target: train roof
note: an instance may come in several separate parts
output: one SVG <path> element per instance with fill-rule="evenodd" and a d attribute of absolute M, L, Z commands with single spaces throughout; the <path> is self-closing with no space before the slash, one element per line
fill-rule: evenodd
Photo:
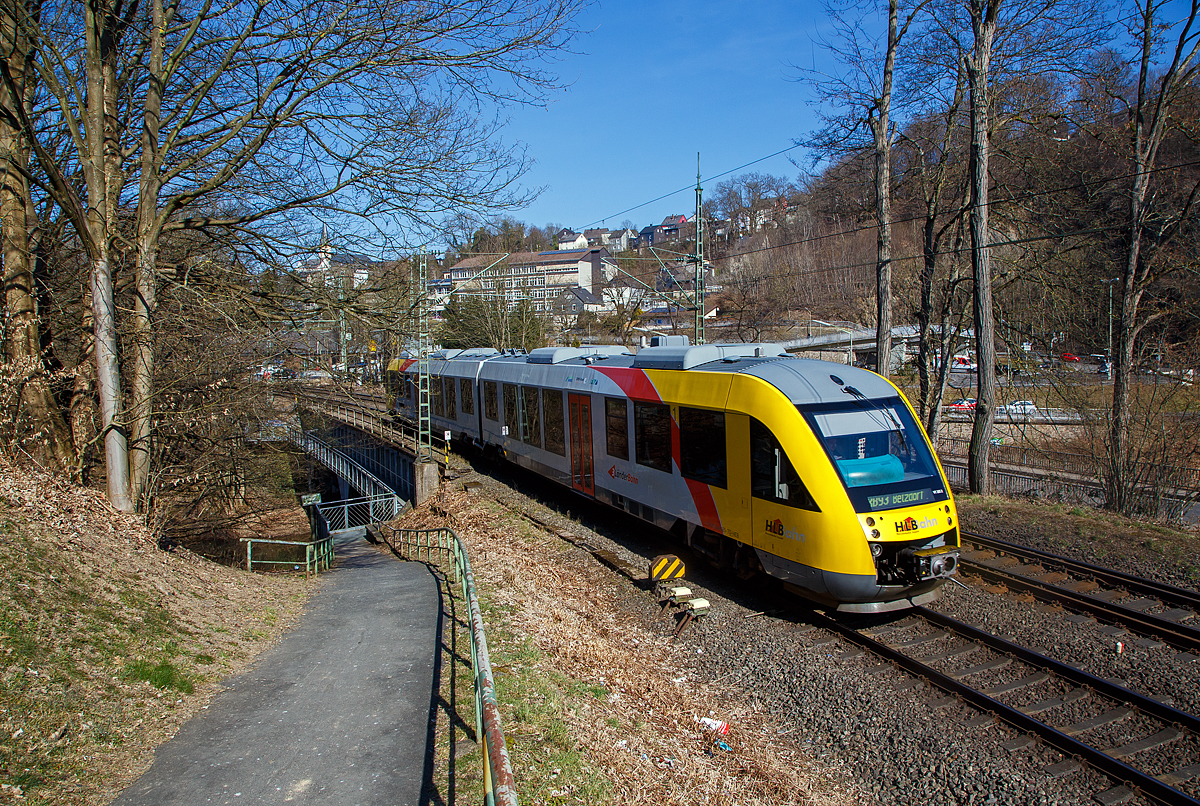
<path fill-rule="evenodd" d="M 606 345 L 583 345 L 579 347 L 551 347 L 536 349 L 528 354 L 512 351 L 502 353 L 491 349 L 453 351 L 430 357 L 436 362 L 483 362 L 508 365 L 581 366 L 665 370 L 742 373 L 760 378 L 780 390 L 796 405 L 841 401 L 851 396 L 875 399 L 896 397 L 897 391 L 887 380 L 872 372 L 851 366 L 790 355 L 780 345 L 771 343 L 684 345 L 647 347 L 635 354 L 620 346 Z"/>

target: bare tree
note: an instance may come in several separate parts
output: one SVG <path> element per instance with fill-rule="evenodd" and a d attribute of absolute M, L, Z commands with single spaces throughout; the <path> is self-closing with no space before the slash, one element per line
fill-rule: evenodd
<path fill-rule="evenodd" d="M 897 58 L 902 41 L 929 0 L 910 3 L 901 16 L 900 0 L 888 0 L 886 26 L 882 50 L 877 39 L 866 30 L 878 15 L 874 5 L 855 1 L 845 7 L 827 6 L 827 11 L 834 25 L 836 40 L 825 47 L 846 69 L 843 74 L 831 76 L 807 70 L 802 72 L 805 81 L 813 85 L 822 99 L 836 105 L 840 114 L 824 116 L 822 128 L 808 138 L 819 154 L 835 154 L 869 148 L 873 150 L 874 208 L 876 223 L 876 371 L 886 377 L 890 370 L 892 314 L 892 203 L 893 89 Z"/>
<path fill-rule="evenodd" d="M 301 208 L 346 222 L 358 217 L 363 235 L 432 226 L 443 214 L 465 207 L 502 208 L 523 198 L 514 183 L 527 166 L 522 152 L 494 147 L 495 124 L 480 123 L 470 106 L 473 102 L 539 102 L 555 81 L 538 63 L 569 40 L 576 0 L 529 0 L 498 6 L 479 0 L 412 5 L 395 0 L 370 5 L 282 0 L 215 5 L 207 0 L 186 7 L 178 0 L 152 0 L 146 14 L 120 0 L 86 0 L 80 22 L 69 18 L 52 27 L 26 16 L 30 39 L 41 43 L 37 68 L 57 107 L 55 125 L 68 130 L 87 185 L 83 195 L 41 139 L 52 125 L 17 115 L 47 178 L 43 186 L 66 212 L 90 255 L 98 390 L 105 432 L 109 497 L 122 510 L 140 504 L 148 477 L 153 403 L 155 302 L 158 286 L 157 252 L 163 235 L 178 230 L 227 230 L 259 238 L 260 247 L 282 243 L 264 224 Z M 113 299 L 113 257 L 131 239 L 136 260 L 131 389 L 123 395 L 116 347 L 117 317 Z M 125 240 L 118 215 L 125 184 L 136 174 L 136 235 Z M 128 457 L 125 427 L 134 441 L 133 459 Z"/>
<path fill-rule="evenodd" d="M 7 420 L 16 425 L 27 421 L 29 433 L 35 437 L 32 448 L 63 469 L 75 467 L 75 449 L 67 424 L 53 396 L 40 338 L 38 302 L 35 286 L 36 236 L 40 231 L 27 177 L 31 146 L 19 124 L 19 117 L 31 115 L 37 78 L 34 63 L 36 47 L 23 20 L 41 15 L 40 2 L 23 3 L 12 0 L 0 6 L 0 45 L 3 71 L 9 80 L 0 85 L 0 152 L 5 156 L 0 181 L 0 220 L 3 230 L 5 333 L 4 355 L 13 392 L 13 406 Z"/>
<path fill-rule="evenodd" d="M 1102 7 L 1091 1 L 1068 3 L 1063 0 L 935 0 L 929 6 L 927 38 L 922 46 L 929 65 L 942 64 L 941 75 L 927 74 L 932 82 L 956 75 L 959 63 L 965 68 L 971 137 L 969 160 L 969 216 L 973 286 L 973 317 L 977 367 L 977 397 L 968 464 L 969 481 L 972 492 L 982 493 L 988 490 L 988 459 L 996 398 L 996 370 L 992 298 L 990 176 L 991 143 L 996 128 L 1019 114 L 1020 107 L 997 114 L 993 89 L 1013 77 L 1061 74 L 1076 71 L 1082 58 L 1106 39 Z"/>
<path fill-rule="evenodd" d="M 1164 26 L 1161 16 L 1171 3 L 1145 0 L 1139 3 L 1134 33 L 1138 41 L 1138 73 L 1132 107 L 1128 110 L 1130 122 L 1132 177 L 1128 193 L 1129 212 L 1127 250 L 1120 276 L 1120 305 L 1114 337 L 1114 382 L 1109 453 L 1108 494 L 1110 507 L 1126 512 L 1138 476 L 1132 458 L 1130 385 L 1136 341 L 1145 328 L 1165 313 L 1166 307 L 1147 313 L 1140 308 L 1148 289 L 1160 279 L 1161 265 L 1156 255 L 1178 232 L 1191 213 L 1200 185 L 1194 186 L 1181 209 L 1173 213 L 1160 210 L 1150 192 L 1160 149 L 1182 96 L 1200 71 L 1197 56 L 1200 51 L 1200 32 L 1196 26 L 1200 0 L 1191 0 L 1185 20 Z M 1152 74 L 1164 28 L 1177 31 L 1166 63 L 1156 79 Z"/>

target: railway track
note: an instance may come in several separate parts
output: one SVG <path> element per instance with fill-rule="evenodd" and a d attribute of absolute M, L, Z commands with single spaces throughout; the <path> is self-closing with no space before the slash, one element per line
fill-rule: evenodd
<path fill-rule="evenodd" d="M 1113 785 L 1093 797 L 1102 806 L 1126 802 L 1139 795 L 1158 804 L 1200 804 L 1200 717 L 932 610 L 915 607 L 900 621 L 861 627 L 806 607 L 802 619 L 858 648 L 851 653 L 868 652 L 884 662 L 868 672 L 895 669 L 938 688 L 950 695 L 931 704 L 936 708 L 959 701 L 981 712 L 966 724 L 981 731 L 998 719 L 1016 729 L 1020 735 L 1000 745 L 1008 753 L 1019 753 L 1039 742 L 1060 752 L 1064 759 L 1043 769 L 1046 776 L 1058 777 L 1070 774 L 1086 764 L 1105 775 Z M 519 513 L 534 525 L 593 554 L 604 565 L 635 580 L 645 575 L 611 552 L 558 527 L 535 512 L 523 510 Z M 1109 573 L 1142 594 L 1155 584 L 1096 567 L 1095 574 Z M 1012 545 L 995 540 L 994 546 L 1002 550 Z M 1022 548 L 1013 546 L 1006 557 Z M 1139 581 L 1149 587 L 1136 588 Z"/>
<path fill-rule="evenodd" d="M 816 611 L 805 612 L 805 620 L 882 659 L 911 676 L 925 680 L 983 713 L 967 724 L 981 729 L 996 718 L 1024 733 L 1001 746 L 1009 752 L 1019 752 L 1039 740 L 1061 752 L 1066 759 L 1045 769 L 1047 775 L 1056 777 L 1072 773 L 1086 762 L 1116 783 L 1111 789 L 1096 794 L 1095 800 L 1104 805 L 1124 802 L 1139 793 L 1155 802 L 1167 804 L 1200 804 L 1187 790 L 1200 783 L 1200 763 L 1194 763 L 1200 746 L 1200 718 L 931 610 L 915 607 L 904 620 L 879 626 L 856 627 Z M 1173 761 L 1180 757 L 1193 759 L 1191 764 Z M 949 699 L 933 703 L 934 708 L 950 703 Z"/>
<path fill-rule="evenodd" d="M 1189 654 L 1184 660 L 1196 660 L 1200 655 L 1200 625 L 1196 616 L 1200 611 L 1200 595 L 1195 592 L 980 535 L 963 532 L 962 541 L 975 547 L 974 551 L 964 551 L 960 556 L 963 570 L 990 582 L 1044 601 L 1058 604 L 1073 612 L 1108 623 L 1116 637 L 1128 629 L 1145 637 L 1159 640 Z"/>

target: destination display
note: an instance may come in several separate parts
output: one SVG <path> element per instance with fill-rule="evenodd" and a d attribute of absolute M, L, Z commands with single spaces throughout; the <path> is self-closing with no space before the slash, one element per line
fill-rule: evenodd
<path fill-rule="evenodd" d="M 931 488 L 922 489 L 867 496 L 867 502 L 870 509 L 875 510 L 895 508 L 903 506 L 909 506 L 934 500 Z"/>

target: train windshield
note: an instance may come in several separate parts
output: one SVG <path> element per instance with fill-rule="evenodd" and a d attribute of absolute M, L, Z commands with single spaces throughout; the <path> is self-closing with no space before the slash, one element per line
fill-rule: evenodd
<path fill-rule="evenodd" d="M 922 432 L 916 424 L 906 406 L 897 398 L 882 400 L 857 400 L 839 404 L 804 408 L 802 412 L 832 460 L 858 509 L 880 509 L 941 499 L 946 497 L 937 468 Z"/>

